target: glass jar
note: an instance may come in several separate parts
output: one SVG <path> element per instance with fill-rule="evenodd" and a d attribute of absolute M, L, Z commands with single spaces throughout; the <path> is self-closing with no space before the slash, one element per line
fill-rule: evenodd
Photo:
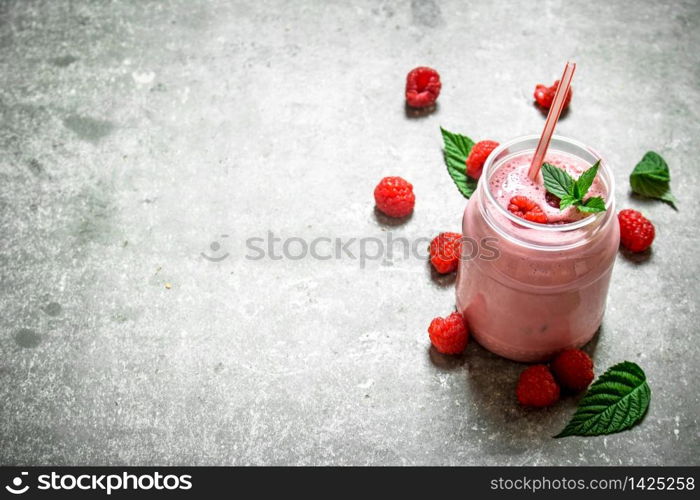
<path fill-rule="evenodd" d="M 497 203 L 489 181 L 504 163 L 520 157 L 525 161 L 533 155 L 539 136 L 525 136 L 502 144 L 492 152 L 486 161 L 480 181 L 464 212 L 462 231 L 466 240 L 491 247 L 496 250 L 471 259 L 462 259 L 457 276 L 456 291 L 457 307 L 467 321 L 472 336 L 485 348 L 499 355 L 516 361 L 531 362 L 546 360 L 563 349 L 583 346 L 593 337 L 602 322 L 611 275 L 619 244 L 619 227 L 615 212 L 613 176 L 605 161 L 593 150 L 576 141 L 558 136 L 553 136 L 547 156 L 560 153 L 590 164 L 600 160 L 598 175 L 606 189 L 606 211 L 594 214 L 577 221 L 555 225 L 530 222 L 516 216 Z"/>

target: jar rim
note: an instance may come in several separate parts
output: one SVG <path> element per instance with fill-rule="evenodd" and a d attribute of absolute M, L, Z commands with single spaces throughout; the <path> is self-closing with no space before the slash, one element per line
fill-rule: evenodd
<path fill-rule="evenodd" d="M 488 180 L 482 188 L 489 203 L 495 206 L 500 213 L 513 222 L 521 226 L 542 231 L 560 232 L 576 230 L 587 226 L 600 219 L 612 209 L 614 202 L 614 177 L 607 163 L 597 151 L 574 139 L 553 134 L 552 141 L 566 143 L 586 151 L 599 160 L 601 169 L 605 174 L 608 193 L 605 203 L 606 211 L 597 213 L 583 218 L 577 221 L 557 225 L 532 222 L 516 216 L 498 203 L 489 187 Z M 527 141 L 538 141 L 541 136 L 533 134 L 531 135 L 521 136 L 501 144 L 491 152 L 485 162 L 481 178 L 485 180 L 489 178 L 489 174 L 498 155 L 508 148 L 516 144 Z"/>

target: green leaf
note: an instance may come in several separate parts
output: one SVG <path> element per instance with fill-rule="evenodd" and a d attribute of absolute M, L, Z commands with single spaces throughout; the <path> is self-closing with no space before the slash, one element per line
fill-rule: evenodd
<path fill-rule="evenodd" d="M 605 201 L 600 197 L 594 197 L 590 198 L 584 202 L 583 198 L 590 188 L 597 174 L 599 166 L 599 161 L 598 161 L 581 174 L 578 179 L 574 180 L 565 170 L 548 163 L 542 163 L 542 169 L 545 187 L 548 192 L 560 198 L 560 202 L 559 209 L 563 210 L 573 205 L 583 212 L 589 213 L 605 211 Z"/>
<path fill-rule="evenodd" d="M 568 207 L 575 204 L 578 200 L 572 195 L 568 194 L 566 195 L 560 199 L 560 203 L 559 207 L 561 211 Z"/>
<path fill-rule="evenodd" d="M 606 211 L 605 202 L 601 197 L 591 197 L 583 203 L 578 205 L 578 209 L 583 212 L 592 213 Z"/>
<path fill-rule="evenodd" d="M 571 193 L 572 191 L 572 196 L 576 202 L 580 203 L 582 199 L 582 195 L 578 184 L 576 180 L 572 186 Z"/>
<path fill-rule="evenodd" d="M 577 410 L 571 420 L 566 426 L 555 438 L 571 436 L 592 436 L 609 434 L 619 432 L 630 428 L 640 422 L 646 413 L 650 402 L 651 391 L 646 380 L 646 376 L 642 369 L 635 363 L 625 361 L 610 368 L 595 382 L 591 386 L 580 402 Z"/>
<path fill-rule="evenodd" d="M 653 151 L 649 151 L 635 167 L 630 177 L 630 183 L 632 191 L 640 195 L 665 201 L 674 206 L 676 199 L 672 194 L 670 188 L 670 172 L 667 164 L 661 156 Z"/>
<path fill-rule="evenodd" d="M 657 153 L 649 150 L 644 156 L 640 162 L 635 167 L 630 177 L 641 176 L 649 177 L 659 181 L 670 181 L 670 172 L 667 164 L 663 158 Z"/>
<path fill-rule="evenodd" d="M 568 195 L 573 195 L 573 189 L 575 182 L 573 178 L 565 171 L 549 163 L 543 163 L 541 168 L 543 174 L 544 184 L 547 191 L 561 199 Z"/>
<path fill-rule="evenodd" d="M 580 175 L 576 182 L 580 194 L 579 198 L 583 198 L 587 193 L 593 182 L 597 174 L 600 162 L 601 161 L 596 161 L 596 163 L 594 164 Z"/>
<path fill-rule="evenodd" d="M 462 135 L 450 132 L 441 127 L 441 131 L 444 143 L 444 157 L 448 172 L 450 176 L 459 190 L 465 198 L 470 198 L 477 186 L 477 181 L 471 178 L 466 175 L 466 160 L 474 144 L 470 138 Z"/>

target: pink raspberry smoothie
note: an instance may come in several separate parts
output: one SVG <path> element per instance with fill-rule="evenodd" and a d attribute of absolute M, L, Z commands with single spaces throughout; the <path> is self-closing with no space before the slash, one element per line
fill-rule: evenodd
<path fill-rule="evenodd" d="M 547 202 L 541 171 L 536 182 L 529 178 L 528 173 L 533 154 L 527 154 L 507 161 L 493 174 L 489 180 L 490 189 L 499 204 L 507 209 L 511 198 L 518 195 L 527 197 L 536 202 L 541 207 L 550 223 L 560 223 L 573 222 L 591 215 L 581 212 L 573 206 L 561 211 L 558 207 Z M 592 166 L 579 158 L 565 153 L 551 152 L 544 160 L 549 163 L 565 170 L 575 179 Z M 608 193 L 598 174 L 585 197 L 592 197 L 599 196 L 605 199 Z"/>

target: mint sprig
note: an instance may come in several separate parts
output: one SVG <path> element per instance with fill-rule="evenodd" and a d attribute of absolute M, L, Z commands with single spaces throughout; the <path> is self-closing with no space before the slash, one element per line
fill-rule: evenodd
<path fill-rule="evenodd" d="M 444 144 L 444 157 L 448 172 L 457 187 L 464 197 L 468 199 L 474 192 L 478 182 L 466 175 L 466 160 L 475 142 L 468 137 L 458 134 L 450 132 L 441 127 L 441 131 Z"/>
<path fill-rule="evenodd" d="M 670 172 L 667 164 L 661 156 L 653 151 L 649 151 L 635 167 L 630 176 L 630 183 L 632 191 L 640 195 L 665 201 L 675 208 L 676 199 L 672 194 L 670 188 Z"/>
<path fill-rule="evenodd" d="M 581 401 L 572 419 L 560 433 L 553 437 L 558 438 L 570 436 L 591 436 L 611 434 L 629 429 L 641 421 L 646 413 L 650 402 L 651 391 L 644 372 L 636 363 L 625 361 L 610 368 L 596 381 L 592 384 Z"/>
<path fill-rule="evenodd" d="M 542 163 L 542 169 L 545 187 L 547 191 L 563 200 L 565 197 L 570 196 L 573 198 L 573 187 L 576 181 L 564 170 L 560 169 L 553 165 L 548 163 Z"/>
<path fill-rule="evenodd" d="M 589 213 L 601 212 L 606 210 L 605 205 L 605 201 L 600 197 L 592 197 L 584 199 L 594 180 L 597 174 L 600 162 L 598 161 L 581 174 L 578 179 L 574 179 L 568 172 L 549 163 L 542 163 L 542 170 L 544 182 L 546 190 L 560 199 L 560 211 L 570 206 L 576 206 L 579 211 Z"/>

